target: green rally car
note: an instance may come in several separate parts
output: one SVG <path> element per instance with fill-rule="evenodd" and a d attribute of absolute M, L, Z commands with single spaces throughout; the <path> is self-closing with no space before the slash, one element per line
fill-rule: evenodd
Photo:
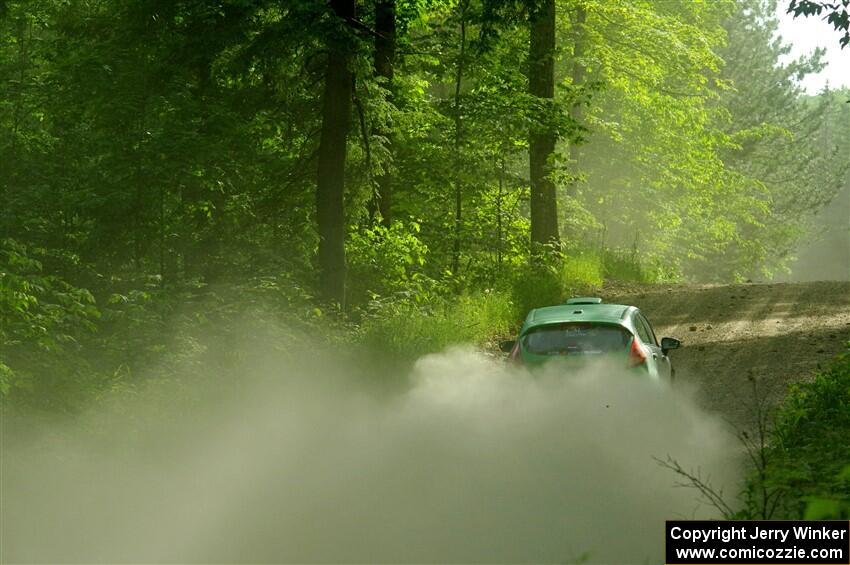
<path fill-rule="evenodd" d="M 671 380 L 675 374 L 668 356 L 669 351 L 680 347 L 680 341 L 670 337 L 665 337 L 658 341 L 651 325 L 639 309 L 633 306 L 603 303 L 600 297 L 579 297 L 567 300 L 565 304 L 534 309 L 528 314 L 516 340 L 501 343 L 502 350 L 510 353 L 509 358 L 528 366 L 540 365 L 555 358 L 570 362 L 586 361 L 593 356 L 621 357 L 625 366 L 648 373 L 653 378 Z"/>

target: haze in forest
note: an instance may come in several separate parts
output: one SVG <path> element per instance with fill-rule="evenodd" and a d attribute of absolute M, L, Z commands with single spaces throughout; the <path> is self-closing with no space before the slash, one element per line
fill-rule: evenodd
<path fill-rule="evenodd" d="M 790 273 L 778 276 L 778 280 L 793 281 L 841 280 L 850 280 L 850 185 L 834 198 L 827 208 L 820 212 L 818 216 L 819 221 L 795 251 L 796 260 L 789 264 Z"/>

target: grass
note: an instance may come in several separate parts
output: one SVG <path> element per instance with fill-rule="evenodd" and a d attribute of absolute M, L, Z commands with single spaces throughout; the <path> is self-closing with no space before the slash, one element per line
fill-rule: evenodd
<path fill-rule="evenodd" d="M 514 335 L 528 311 L 534 308 L 561 303 L 570 296 L 594 293 L 603 286 L 605 279 L 645 282 L 654 282 L 656 278 L 651 271 L 643 268 L 632 254 L 605 250 L 551 258 L 535 266 L 517 267 L 506 279 L 502 289 L 470 290 L 456 298 L 420 297 L 417 302 L 407 297 L 376 302 L 359 325 L 357 342 L 378 354 L 387 354 L 400 363 L 411 362 L 422 355 L 439 351 L 453 344 L 467 343 L 481 346 Z"/>
<path fill-rule="evenodd" d="M 514 307 L 509 294 L 503 291 L 479 291 L 463 295 L 453 300 L 436 300 L 424 306 L 405 301 L 387 304 L 373 311 L 361 324 L 358 341 L 375 353 L 388 356 L 397 362 L 410 362 L 425 354 L 440 351 L 451 345 L 466 343 L 481 344 L 511 333 L 515 318 Z"/>
<path fill-rule="evenodd" d="M 536 266 L 516 268 L 506 279 L 504 288 L 469 291 L 456 298 L 431 298 L 415 302 L 408 299 L 390 300 L 377 303 L 360 324 L 358 342 L 378 354 L 387 354 L 399 363 L 409 363 L 422 355 L 440 351 L 453 344 L 490 345 L 499 338 L 506 338 L 515 334 L 528 311 L 534 308 L 560 303 L 570 296 L 595 292 L 604 284 L 606 265 L 602 254 L 586 253 L 567 257 Z"/>
<path fill-rule="evenodd" d="M 635 252 L 631 250 L 622 250 L 605 248 L 597 254 L 601 263 L 603 276 L 607 280 L 647 283 L 656 283 L 662 280 L 661 269 L 653 265 L 647 265 L 639 260 Z"/>

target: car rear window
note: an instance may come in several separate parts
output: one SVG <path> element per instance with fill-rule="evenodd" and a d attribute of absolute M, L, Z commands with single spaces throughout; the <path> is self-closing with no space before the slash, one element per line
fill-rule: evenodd
<path fill-rule="evenodd" d="M 619 351 L 628 346 L 632 336 L 626 329 L 615 325 L 581 322 L 546 325 L 532 329 L 522 337 L 522 344 L 527 352 L 540 355 L 558 355 L 574 353 L 605 353 Z"/>

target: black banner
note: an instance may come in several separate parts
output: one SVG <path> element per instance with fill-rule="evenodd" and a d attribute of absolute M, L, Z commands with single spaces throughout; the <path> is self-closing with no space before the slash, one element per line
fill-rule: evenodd
<path fill-rule="evenodd" d="M 689 521 L 666 521 L 665 545 L 666 561 L 667 565 L 734 564 L 806 564 L 817 565 L 850 564 L 850 522 L 844 521 Z"/>

